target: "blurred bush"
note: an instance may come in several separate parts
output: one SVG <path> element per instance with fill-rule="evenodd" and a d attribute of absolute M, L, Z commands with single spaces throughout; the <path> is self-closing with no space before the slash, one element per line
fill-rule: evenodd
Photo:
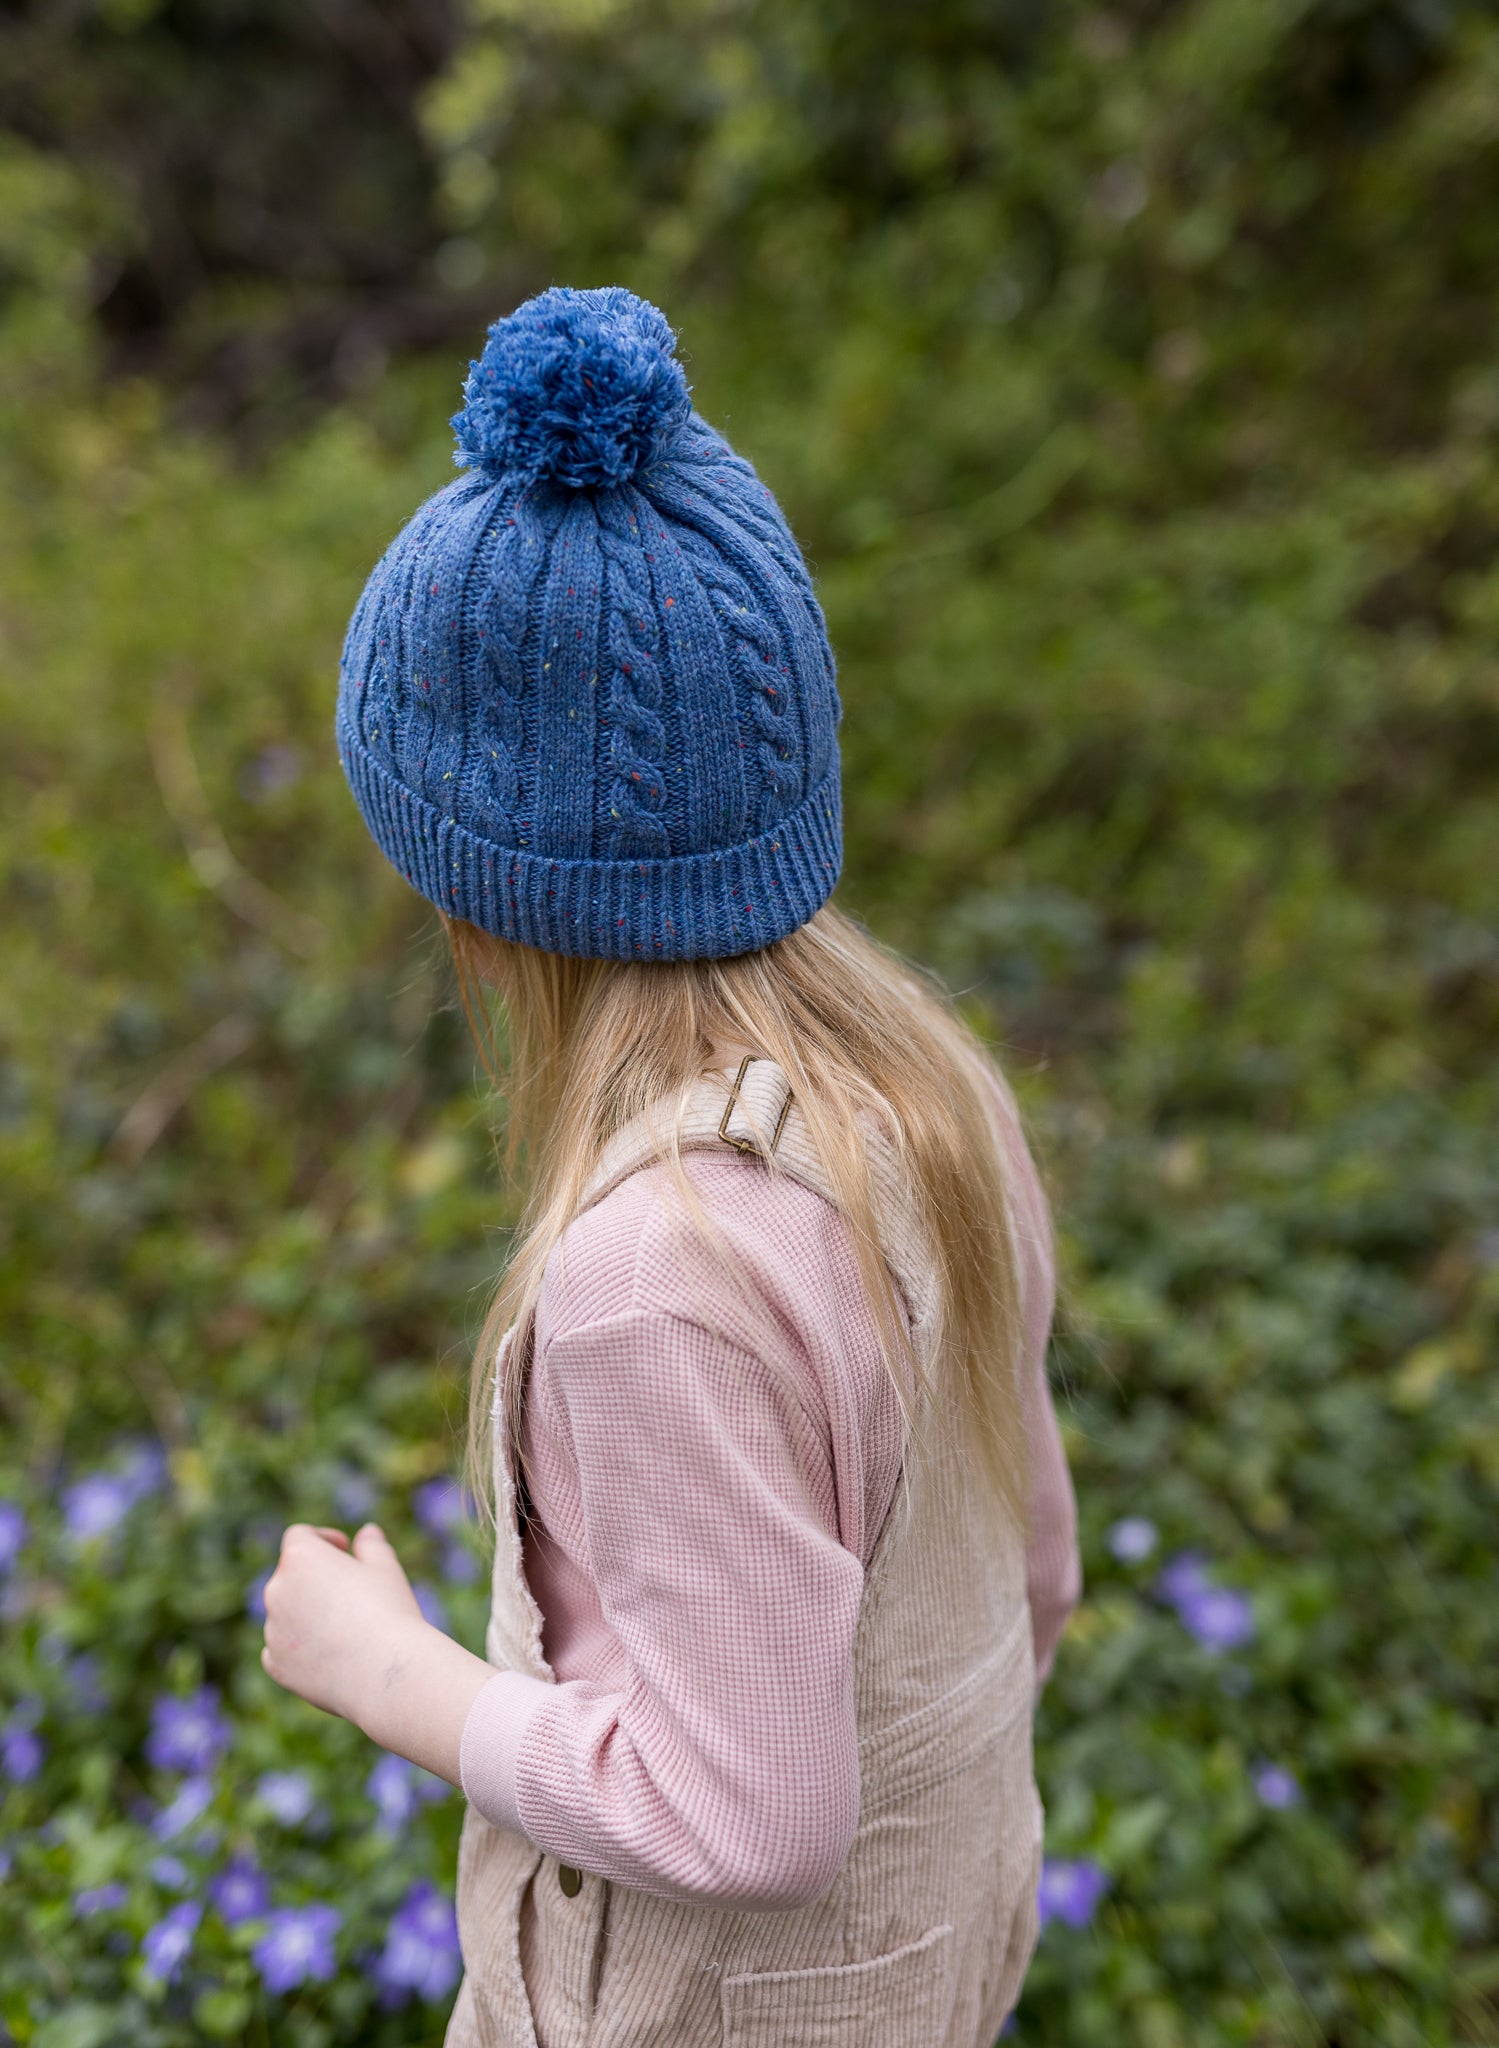
<path fill-rule="evenodd" d="M 1025 0 L 474 3 L 469 11 L 132 4 L 14 10 L 1 28 L 0 633 L 4 659 L 3 1402 L 0 2024 L 44 2048 L 200 2039 L 436 2041 L 450 1984 L 444 1908 L 457 1806 L 375 1781 L 368 1746 L 268 1686 L 248 1606 L 282 1520 L 380 1512 L 476 1641 L 483 1598 L 422 1487 L 450 1470 L 466 1345 L 513 1220 L 425 914 L 369 849 L 340 781 L 329 729 L 339 636 L 368 565 L 417 500 L 450 474 L 444 421 L 486 318 L 546 281 L 630 283 L 680 324 L 699 406 L 763 467 L 814 561 L 842 664 L 851 908 L 948 975 L 1004 1045 L 1056 1192 L 1068 1278 L 1056 1363 L 1084 1516 L 1089 1593 L 1044 1704 L 1037 1747 L 1049 1815 L 1048 1923 L 1019 2017 L 1020 2036 L 1067 2046 L 1429 2048 L 1499 2039 L 1493 1550 L 1499 1414 L 1490 1365 L 1499 1295 L 1499 935 L 1492 880 L 1499 743 L 1498 23 L 1490 6 L 1433 0 L 1140 0 L 1106 9 Z M 160 1696 L 199 1704 L 208 1734 L 200 1769 L 162 1762 Z"/>

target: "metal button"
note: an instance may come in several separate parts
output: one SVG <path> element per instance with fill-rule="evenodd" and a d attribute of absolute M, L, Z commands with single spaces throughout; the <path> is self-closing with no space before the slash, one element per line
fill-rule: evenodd
<path fill-rule="evenodd" d="M 582 1873 L 576 1868 L 564 1865 L 558 1865 L 558 1880 L 561 1891 L 568 1899 L 577 1896 L 582 1886 Z"/>

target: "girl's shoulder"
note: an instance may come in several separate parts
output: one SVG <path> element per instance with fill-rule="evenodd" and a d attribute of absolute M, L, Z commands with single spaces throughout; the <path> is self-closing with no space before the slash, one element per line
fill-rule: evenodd
<path fill-rule="evenodd" d="M 541 1405 L 578 1410 L 618 1401 L 624 1383 L 632 1410 L 655 1413 L 664 1432 L 677 1428 L 683 1402 L 718 1413 L 745 1446 L 782 1442 L 810 1497 L 823 1498 L 843 1543 L 862 1559 L 890 1501 L 902 1456 L 905 1426 L 846 1222 L 830 1200 L 798 1180 L 727 1148 L 683 1152 L 684 1191 L 660 1161 L 631 1173 L 574 1220 L 548 1261 L 537 1309 L 535 1363 Z"/>
<path fill-rule="evenodd" d="M 664 1161 L 653 1161 L 628 1174 L 572 1221 L 548 1260 L 538 1305 L 537 1342 L 604 1318 L 625 1314 L 671 1316 L 704 1323 L 741 1343 L 761 1337 L 767 1315 L 786 1337 L 806 1343 L 846 1324 L 860 1294 L 853 1242 L 844 1219 L 823 1195 L 792 1176 L 726 1147 L 719 1151 L 694 1147 L 681 1154 L 682 1181 Z"/>

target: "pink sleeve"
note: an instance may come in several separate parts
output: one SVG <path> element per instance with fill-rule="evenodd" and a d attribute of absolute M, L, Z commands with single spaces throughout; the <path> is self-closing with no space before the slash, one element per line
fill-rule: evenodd
<path fill-rule="evenodd" d="M 1075 1496 L 1047 1375 L 1047 1356 L 1055 1299 L 1055 1259 L 1049 1205 L 1025 1140 L 1015 1102 L 1001 1076 L 985 1063 L 999 1112 L 1000 1134 L 1006 1149 L 1026 1336 L 1026 1424 L 1031 1477 L 1031 1534 L 1026 1567 L 1038 1687 L 1049 1676 L 1060 1637 L 1082 1593 Z"/>
<path fill-rule="evenodd" d="M 1081 1596 L 1081 1568 L 1078 1548 L 1074 1491 L 1043 1361 L 1035 1377 L 1030 1433 L 1032 1527 L 1027 1559 L 1027 1588 L 1031 1613 L 1038 1688 L 1049 1678 L 1059 1640 Z"/>
<path fill-rule="evenodd" d="M 617 1688 L 581 1678 L 558 1684 L 500 1672 L 479 1696 L 463 1735 L 463 1789 L 482 1813 L 564 1861 L 661 1897 L 782 1906 L 811 1902 L 830 1885 L 852 1844 L 860 1793 L 851 1658 L 864 1572 L 815 1503 L 828 1497 L 827 1420 L 808 1416 L 782 1371 L 691 1321 L 652 1310 L 623 1313 L 556 1336 L 547 1351 L 550 1383 L 579 1471 L 587 1558 L 607 1623 L 624 1652 L 626 1677 Z"/>

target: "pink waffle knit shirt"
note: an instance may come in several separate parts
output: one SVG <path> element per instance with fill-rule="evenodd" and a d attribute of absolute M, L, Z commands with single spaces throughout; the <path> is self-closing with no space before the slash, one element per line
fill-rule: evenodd
<path fill-rule="evenodd" d="M 531 1495 L 523 1568 L 544 1620 L 543 1652 L 557 1682 L 501 1670 L 480 1691 L 464 1725 L 460 1762 L 465 1797 L 492 1824 L 521 1833 L 559 1861 L 661 1897 L 788 1907 L 820 1897 L 847 1855 L 859 1816 L 859 1773 L 851 1658 L 866 1569 L 898 1481 L 906 1433 L 843 1218 L 821 1195 L 751 1159 L 693 1150 L 683 1164 L 726 1245 L 739 1287 L 686 1227 L 660 1167 L 637 1170 L 571 1224 L 544 1275 L 524 1410 L 523 1453 Z M 1074 1497 L 1044 1368 L 1055 1281 L 1047 1203 L 1006 1100 L 1027 1340 L 1032 1531 L 1027 1573 L 1038 1677 L 1044 1678 L 1079 1589 Z"/>

